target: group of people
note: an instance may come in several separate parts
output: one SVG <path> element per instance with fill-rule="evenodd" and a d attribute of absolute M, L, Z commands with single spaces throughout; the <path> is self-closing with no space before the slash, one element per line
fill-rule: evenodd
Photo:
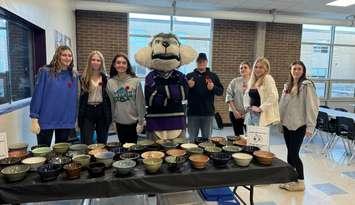
<path fill-rule="evenodd" d="M 66 141 L 70 132 L 76 125 L 80 128 L 81 142 L 87 144 L 93 144 L 93 132 L 96 131 L 97 143 L 106 143 L 111 122 L 115 124 L 120 143 L 137 142 L 137 134 L 143 130 L 145 122 L 146 106 L 150 99 L 145 99 L 143 90 L 139 79 L 135 74 L 127 55 L 119 52 L 112 60 L 108 78 L 103 55 L 98 51 L 93 51 L 89 54 L 86 66 L 81 76 L 73 69 L 73 55 L 71 49 L 66 46 L 58 46 L 50 64 L 39 69 L 30 107 L 31 129 L 37 136 L 38 144 L 51 145 L 53 132 L 55 132 L 55 143 Z M 299 156 L 299 152 L 304 136 L 311 136 L 315 128 L 319 102 L 315 90 L 314 84 L 306 78 L 306 68 L 302 61 L 294 61 L 289 68 L 289 78 L 284 87 L 280 101 L 275 82 L 270 73 L 270 63 L 265 57 L 258 57 L 252 66 L 247 62 L 241 62 L 239 70 L 240 76 L 231 81 L 226 91 L 226 102 L 229 107 L 229 116 L 236 136 L 244 134 L 245 126 L 252 125 L 265 127 L 281 123 L 288 152 L 287 160 L 296 170 L 298 174 L 298 181 L 280 185 L 280 187 L 291 191 L 304 190 L 302 161 Z M 202 137 L 210 137 L 212 133 L 212 124 L 215 113 L 214 102 L 214 97 L 223 95 L 224 89 L 216 73 L 212 72 L 207 66 L 208 60 L 205 53 L 200 53 L 196 60 L 197 68 L 186 76 L 188 88 L 187 99 L 187 128 L 190 139 L 197 138 L 200 130 Z"/>

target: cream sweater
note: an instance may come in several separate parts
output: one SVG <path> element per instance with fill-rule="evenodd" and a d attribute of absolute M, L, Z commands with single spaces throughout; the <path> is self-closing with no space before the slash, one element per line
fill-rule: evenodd
<path fill-rule="evenodd" d="M 259 121 L 259 126 L 263 127 L 279 123 L 280 121 L 279 108 L 278 103 L 279 97 L 275 82 L 271 75 L 267 74 L 264 78 L 264 83 L 259 87 L 257 89 L 259 93 L 260 97 L 261 104 L 259 108 L 262 110 Z M 249 91 L 246 91 L 243 99 L 244 103 L 243 103 L 246 110 L 250 105 L 250 102 Z M 249 113 L 246 114 L 249 115 Z"/>

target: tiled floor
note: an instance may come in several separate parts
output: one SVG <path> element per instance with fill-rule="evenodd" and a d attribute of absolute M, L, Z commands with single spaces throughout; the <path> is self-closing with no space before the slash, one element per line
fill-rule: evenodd
<path fill-rule="evenodd" d="M 322 145 L 320 138 L 316 136 L 313 142 L 301 151 L 301 155 L 304 165 L 306 190 L 303 192 L 290 192 L 279 189 L 277 184 L 262 186 L 255 187 L 255 193 L 254 197 L 255 205 L 312 205 L 316 204 L 327 205 L 337 205 L 354 204 L 355 198 L 355 160 L 348 165 L 347 162 L 348 157 L 343 154 L 343 149 L 342 144 L 338 144 L 331 153 L 326 156 L 320 154 Z M 124 204 L 128 204 L 127 199 L 130 205 L 142 205 L 147 204 L 151 205 L 156 204 L 156 198 L 152 197 L 146 198 L 142 196 L 132 196 L 128 197 L 124 197 L 105 199 L 94 200 L 91 204 L 113 204 L 117 205 Z M 270 150 L 279 158 L 286 160 L 286 147 L 282 136 L 277 130 L 273 130 L 270 140 L 271 145 Z M 214 130 L 214 135 L 232 135 L 232 129 L 228 127 L 221 130 Z M 81 204 L 81 201 L 62 201 L 64 202 L 39 203 L 45 205 L 51 204 L 70 205 Z M 248 199 L 248 195 L 247 191 L 240 189 L 239 193 L 243 198 Z M 216 205 L 216 202 L 208 202 L 207 205 Z M 111 136 L 109 140 L 115 140 L 115 136 Z M 87 200 L 83 204 L 89 204 Z"/>

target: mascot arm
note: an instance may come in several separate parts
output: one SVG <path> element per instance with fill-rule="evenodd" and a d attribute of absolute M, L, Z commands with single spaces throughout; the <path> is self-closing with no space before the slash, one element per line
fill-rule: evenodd
<path fill-rule="evenodd" d="M 165 93 L 165 89 L 164 86 L 158 86 L 160 87 L 155 86 L 151 87 L 149 86 L 145 86 L 145 97 L 146 105 L 156 107 L 160 107 L 166 105 L 167 101 L 167 97 Z"/>
<path fill-rule="evenodd" d="M 164 86 L 165 87 L 165 91 L 167 98 L 173 101 L 179 101 L 186 100 L 188 89 L 188 87 L 187 80 L 185 76 L 180 76 L 175 82 Z"/>

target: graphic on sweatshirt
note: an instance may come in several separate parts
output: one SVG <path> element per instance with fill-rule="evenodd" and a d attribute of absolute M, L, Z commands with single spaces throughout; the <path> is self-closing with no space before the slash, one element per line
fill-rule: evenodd
<path fill-rule="evenodd" d="M 136 93 L 136 91 L 132 89 L 130 89 L 127 85 L 124 87 L 119 87 L 113 94 L 113 98 L 114 102 L 125 102 L 130 100 L 134 100 Z"/>

